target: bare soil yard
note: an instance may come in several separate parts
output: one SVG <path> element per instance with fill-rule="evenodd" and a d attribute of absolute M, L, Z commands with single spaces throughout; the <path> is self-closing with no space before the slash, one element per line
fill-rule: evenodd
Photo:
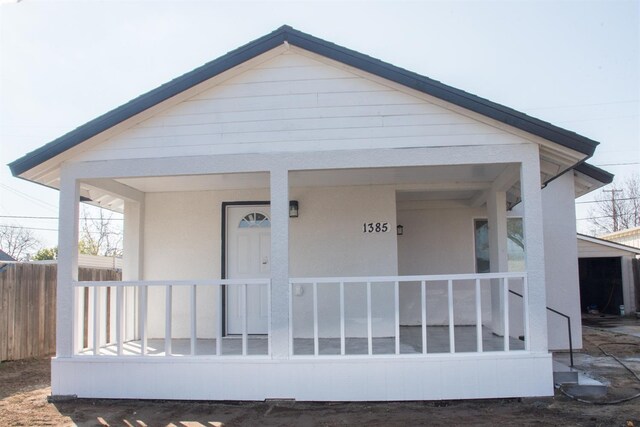
<path fill-rule="evenodd" d="M 190 427 L 201 426 L 247 426 L 266 425 L 327 426 L 356 425 L 379 426 L 442 425 L 523 425 L 640 426 L 640 399 L 617 405 L 597 406 L 574 401 L 557 391 L 555 397 L 542 399 L 420 402 L 365 403 L 297 403 L 278 405 L 262 402 L 210 402 L 101 400 L 83 399 L 68 402 L 48 403 L 46 398 L 50 393 L 50 361 L 44 359 L 0 363 L 0 426 L 97 426 L 104 425 L 159 426 L 170 425 Z M 599 329 L 585 328 L 585 349 L 575 358 L 577 366 L 611 383 L 610 393 L 600 401 L 612 400 L 640 393 L 640 384 L 631 374 L 603 355 L 597 345 L 612 342 L 622 344 L 607 347 L 608 351 L 624 360 L 636 373 L 640 372 L 640 338 Z"/>

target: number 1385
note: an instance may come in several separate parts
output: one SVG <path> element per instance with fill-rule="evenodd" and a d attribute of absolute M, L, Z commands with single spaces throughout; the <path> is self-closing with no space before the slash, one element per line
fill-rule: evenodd
<path fill-rule="evenodd" d="M 389 226 L 387 222 L 381 223 L 382 222 L 378 222 L 374 223 L 363 223 L 363 233 L 375 233 L 388 232 L 389 228 Z"/>

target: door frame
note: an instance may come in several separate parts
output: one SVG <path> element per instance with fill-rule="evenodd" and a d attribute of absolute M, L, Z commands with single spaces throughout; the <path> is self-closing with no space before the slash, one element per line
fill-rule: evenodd
<path fill-rule="evenodd" d="M 221 216 L 221 279 L 227 279 L 227 207 L 242 206 L 270 206 L 270 201 L 224 201 L 221 206 L 222 211 Z M 226 305 L 226 300 L 227 296 L 225 287 L 222 290 L 220 303 L 222 312 L 222 324 L 223 336 L 228 336 L 226 314 L 227 314 Z"/>

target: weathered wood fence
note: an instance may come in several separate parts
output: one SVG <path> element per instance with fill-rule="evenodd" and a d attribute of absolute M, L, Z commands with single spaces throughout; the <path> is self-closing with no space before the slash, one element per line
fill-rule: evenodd
<path fill-rule="evenodd" d="M 50 355 L 55 353 L 55 334 L 56 326 L 55 322 L 56 300 L 57 264 L 0 263 L 0 361 L 7 360 L 15 360 Z M 79 268 L 79 280 L 91 280 L 95 281 L 114 280 L 121 280 L 121 272 L 117 270 L 90 268 Z"/>

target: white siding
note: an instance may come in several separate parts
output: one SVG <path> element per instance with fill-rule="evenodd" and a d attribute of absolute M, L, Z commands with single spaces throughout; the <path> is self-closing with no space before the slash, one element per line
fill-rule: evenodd
<path fill-rule="evenodd" d="M 122 258 L 109 257 L 83 254 L 78 254 L 78 266 L 81 267 L 99 268 L 103 268 L 122 269 Z"/>
<path fill-rule="evenodd" d="M 521 139 L 495 128 L 361 76 L 342 66 L 333 66 L 299 53 L 287 52 L 176 105 L 161 113 L 140 123 L 77 157 L 73 161 L 261 152 L 334 150 L 340 149 L 445 146 L 484 144 L 519 143 Z"/>
<path fill-rule="evenodd" d="M 633 257 L 634 253 L 611 247 L 605 245 L 578 239 L 578 250 L 579 258 L 588 258 L 611 257 Z"/>

